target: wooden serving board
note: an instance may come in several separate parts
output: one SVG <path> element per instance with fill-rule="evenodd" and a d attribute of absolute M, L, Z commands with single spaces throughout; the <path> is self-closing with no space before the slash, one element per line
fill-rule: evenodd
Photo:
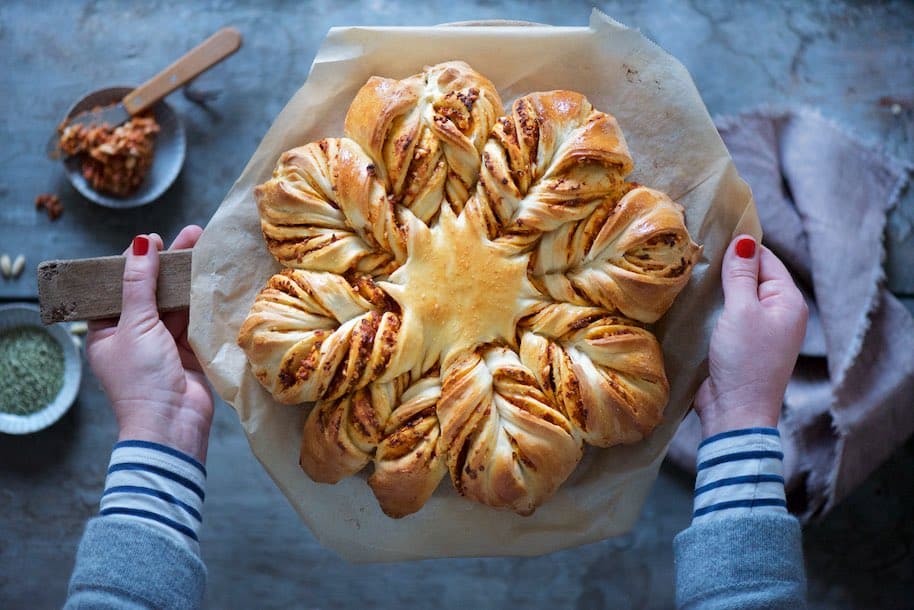
<path fill-rule="evenodd" d="M 45 261 L 38 266 L 38 287 L 40 315 L 44 324 L 66 321 L 93 320 L 118 317 L 121 313 L 122 279 L 126 258 L 121 255 L 95 258 Z M 190 298 L 191 262 L 192 249 L 160 252 L 160 267 L 158 279 L 157 298 L 158 310 L 165 312 L 188 308 Z"/>

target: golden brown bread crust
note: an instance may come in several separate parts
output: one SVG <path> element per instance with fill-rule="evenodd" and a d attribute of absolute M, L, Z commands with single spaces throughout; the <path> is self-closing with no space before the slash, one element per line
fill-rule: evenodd
<path fill-rule="evenodd" d="M 639 441 L 660 423 L 669 392 L 660 345 L 652 334 L 631 320 L 607 315 L 604 309 L 562 303 L 549 305 L 521 324 L 525 330 L 521 341 L 520 356 L 523 364 L 531 370 L 551 403 L 559 405 L 574 426 L 577 434 L 590 444 L 603 447 Z"/>
<path fill-rule="evenodd" d="M 486 226 L 489 237 L 510 242 L 522 248 L 538 239 L 541 234 L 588 215 L 601 201 L 622 189 L 625 176 L 633 170 L 633 163 L 623 136 L 615 119 L 611 116 L 595 110 L 583 95 L 568 90 L 528 94 L 513 103 L 511 113 L 498 120 L 483 151 L 483 166 L 474 196 L 468 203 L 469 213 Z"/>
<path fill-rule="evenodd" d="M 427 223 L 437 212 L 444 198 L 459 213 L 476 182 L 480 164 L 480 153 L 495 120 L 501 114 L 502 102 L 493 84 L 463 62 L 452 61 L 425 68 L 424 72 L 402 80 L 372 77 L 357 94 L 346 116 L 344 133 L 362 147 L 379 169 L 379 177 L 394 202 L 410 210 Z"/>
<path fill-rule="evenodd" d="M 438 444 L 440 433 L 436 408 L 441 392 L 441 384 L 438 370 L 434 370 L 411 385 L 404 393 L 399 404 L 388 419 L 381 442 L 378 446 L 374 458 L 374 470 L 368 481 L 383 511 L 391 517 L 398 518 L 418 511 L 432 494 L 447 471 L 443 457 Z"/>
<path fill-rule="evenodd" d="M 372 459 L 375 449 L 385 435 L 385 426 L 393 410 L 399 403 L 403 388 L 408 380 L 406 376 L 401 376 L 390 382 L 374 382 L 351 393 L 335 399 L 319 401 L 311 411 L 305 423 L 299 463 L 305 472 L 315 481 L 325 483 L 334 483 L 361 470 Z"/>
<path fill-rule="evenodd" d="M 444 373 L 441 398 L 438 407 L 441 435 L 439 443 L 447 457 L 447 464 L 453 484 L 462 495 L 493 507 L 509 509 L 523 515 L 532 514 L 537 506 L 549 498 L 575 467 L 582 455 L 582 444 L 565 416 L 547 401 L 534 376 L 520 361 L 516 353 L 506 348 L 493 347 L 479 352 L 468 352 L 453 362 Z"/>
<path fill-rule="evenodd" d="M 374 77 L 360 90 L 346 116 L 346 138 L 326 139 L 284 152 L 271 179 L 254 190 L 267 247 L 287 269 L 268 280 L 237 337 L 256 377 L 280 403 L 315 402 L 303 430 L 300 465 L 313 480 L 332 484 L 374 462 L 368 482 L 385 514 L 399 518 L 421 509 L 447 473 L 458 492 L 477 502 L 527 515 L 552 496 L 581 460 L 584 443 L 602 447 L 641 441 L 661 422 L 669 391 L 660 344 L 645 325 L 660 319 L 686 284 L 701 251 L 687 232 L 683 208 L 661 192 L 624 181 L 634 166 L 618 123 L 576 92 L 537 92 L 516 100 L 505 116 L 493 84 L 461 62 L 447 62 L 400 81 Z"/>
<path fill-rule="evenodd" d="M 363 278 L 354 286 L 335 274 L 286 269 L 270 278 L 267 285 L 257 297 L 249 315 L 240 329 L 238 341 L 248 358 L 253 374 L 279 402 L 290 404 L 338 398 L 363 387 L 380 376 L 387 368 L 400 325 L 398 314 L 386 310 L 387 304 L 378 297 L 377 289 L 369 278 Z"/>
<path fill-rule="evenodd" d="M 532 280 L 543 293 L 560 302 L 600 306 L 610 310 L 617 309 L 626 316 L 647 323 L 654 323 L 668 310 L 676 296 L 688 282 L 692 267 L 701 254 L 701 248 L 692 242 L 684 223 L 683 208 L 662 192 L 638 186 L 626 194 L 617 203 L 610 199 L 602 201 L 589 216 L 575 223 L 568 223 L 543 237 L 533 254 L 531 264 Z"/>
<path fill-rule="evenodd" d="M 341 274 L 350 271 L 377 274 L 400 265 L 406 258 L 405 244 L 406 236 L 396 212 L 376 174 L 376 166 L 353 140 L 329 138 L 287 151 L 280 158 L 271 180 L 256 187 L 254 192 L 260 214 L 263 233 L 269 250 L 280 263 L 287 267 L 330 272 Z"/>

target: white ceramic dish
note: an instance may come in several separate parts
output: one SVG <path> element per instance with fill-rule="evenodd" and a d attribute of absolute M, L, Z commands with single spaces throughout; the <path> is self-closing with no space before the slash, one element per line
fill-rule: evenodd
<path fill-rule="evenodd" d="M 78 157 L 67 157 L 63 159 L 67 176 L 73 186 L 86 198 L 100 205 L 111 208 L 131 208 L 148 204 L 161 197 L 173 183 L 181 171 L 185 157 L 186 141 L 184 129 L 178 114 L 162 99 L 152 107 L 152 112 L 161 130 L 156 137 L 153 162 L 149 172 L 137 190 L 129 196 L 121 197 L 110 196 L 93 189 L 82 175 L 81 163 Z M 125 95 L 133 91 L 133 87 L 110 87 L 91 92 L 82 98 L 68 111 L 66 118 L 98 106 L 104 106 L 120 102 Z"/>
<path fill-rule="evenodd" d="M 11 434 L 27 434 L 41 430 L 51 425 L 63 416 L 75 400 L 80 385 L 82 366 L 81 355 L 66 328 L 60 325 L 45 326 L 41 323 L 38 308 L 30 304 L 13 304 L 0 307 L 0 332 L 10 328 L 25 326 L 37 327 L 49 333 L 61 346 L 64 357 L 64 380 L 61 389 L 51 403 L 43 409 L 30 415 L 16 415 L 0 412 L 0 432 Z"/>

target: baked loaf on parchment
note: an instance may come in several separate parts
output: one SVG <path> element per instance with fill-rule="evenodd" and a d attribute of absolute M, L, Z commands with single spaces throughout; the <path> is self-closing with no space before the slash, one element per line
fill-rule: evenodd
<path fill-rule="evenodd" d="M 634 167 L 623 135 L 614 117 L 594 109 L 585 97 L 569 90 L 534 93 L 516 100 L 506 112 L 492 83 L 463 62 L 446 62 L 401 81 L 374 77 L 360 90 L 347 113 L 344 138 L 329 138 L 287 151 L 280 158 L 271 180 L 254 189 L 267 248 L 286 269 L 267 280 L 237 338 L 257 379 L 282 404 L 314 403 L 304 428 L 299 464 L 314 481 L 334 483 L 374 463 L 368 482 L 386 514 L 399 518 L 420 509 L 447 473 L 461 495 L 493 507 L 530 514 L 556 491 L 581 459 L 584 443 L 602 447 L 640 441 L 660 423 L 669 392 L 660 345 L 646 325 L 659 320 L 688 281 L 700 251 L 685 228 L 683 209 L 663 193 L 624 180 Z"/>

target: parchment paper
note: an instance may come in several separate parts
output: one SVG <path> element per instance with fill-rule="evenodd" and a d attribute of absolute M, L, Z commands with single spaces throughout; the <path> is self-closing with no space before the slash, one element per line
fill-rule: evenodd
<path fill-rule="evenodd" d="M 706 371 L 707 342 L 722 299 L 719 278 L 721 256 L 731 236 L 741 231 L 761 235 L 751 191 L 739 177 L 686 69 L 645 37 L 594 10 L 589 27 L 499 26 L 396 28 L 332 28 L 319 51 L 306 82 L 284 108 L 210 222 L 195 249 L 193 256 L 190 340 L 210 380 L 222 398 L 234 406 L 256 455 L 320 542 L 350 561 L 384 561 L 451 556 L 536 555 L 621 534 L 633 527 L 668 445 Z M 420 71 L 424 65 L 455 59 L 464 60 L 493 81 L 507 105 L 520 95 L 539 90 L 570 89 L 584 93 L 596 107 L 617 117 L 637 167 L 630 179 L 667 192 L 686 208 L 688 229 L 705 250 L 688 286 L 656 329 L 662 342 L 672 390 L 663 423 L 645 442 L 625 448 L 589 449 L 580 465 L 553 498 L 529 517 L 498 511 L 458 497 L 447 477 L 419 513 L 398 520 L 389 519 L 380 510 L 362 473 L 331 486 L 312 482 L 298 466 L 299 445 L 307 408 L 276 404 L 250 373 L 243 353 L 236 343 L 237 333 L 256 295 L 270 275 L 281 269 L 265 249 L 252 187 L 268 179 L 281 152 L 323 137 L 342 136 L 344 115 L 356 92 L 371 75 L 402 78 Z"/>

